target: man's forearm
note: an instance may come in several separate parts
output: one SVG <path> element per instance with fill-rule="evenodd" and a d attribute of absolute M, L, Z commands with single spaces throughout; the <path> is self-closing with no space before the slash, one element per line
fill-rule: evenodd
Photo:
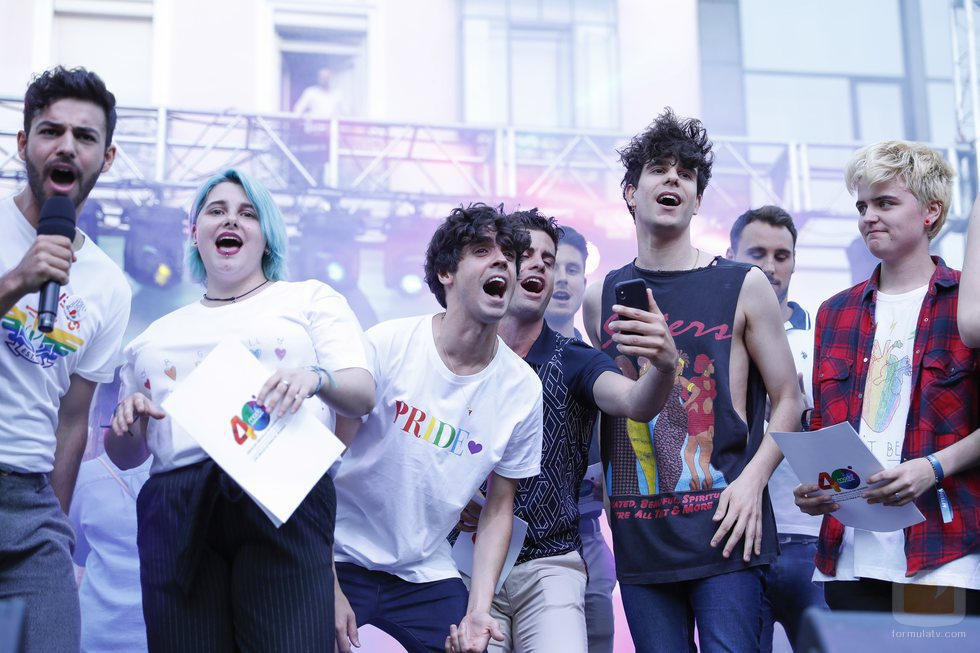
<path fill-rule="evenodd" d="M 783 458 L 783 454 L 768 432 L 764 436 L 759 448 L 742 472 L 741 476 L 747 473 L 754 475 L 762 483 L 767 483 L 772 474 Z"/>
<path fill-rule="evenodd" d="M 758 450 L 750 462 L 753 472 L 763 475 L 767 481 L 784 456 L 769 433 L 774 432 L 796 432 L 801 430 L 801 418 L 804 407 L 802 394 L 794 392 L 792 396 L 788 395 L 778 398 L 776 402 L 772 404 L 768 429 Z"/>
<path fill-rule="evenodd" d="M 485 507 L 482 512 L 476 534 L 476 541 L 474 547 L 473 572 L 470 589 L 467 613 L 479 611 L 489 612 L 495 591 L 495 587 L 505 560 L 511 537 L 513 518 L 512 511 L 499 510 L 489 513 Z"/>
<path fill-rule="evenodd" d="M 974 205 L 968 230 L 966 250 L 962 274 L 960 282 L 958 312 L 958 327 L 963 341 L 972 348 L 980 348 L 980 196 Z"/>
<path fill-rule="evenodd" d="M 24 294 L 23 290 L 19 286 L 13 278 L 9 272 L 0 276 L 0 315 L 5 315 L 21 298 Z"/>
<path fill-rule="evenodd" d="M 628 396 L 628 409 L 627 416 L 635 421 L 647 422 L 653 419 L 662 409 L 669 397 L 675 383 L 676 376 L 673 371 L 665 373 L 652 365 L 634 384 Z"/>
<path fill-rule="evenodd" d="M 59 428 L 57 434 L 57 442 L 53 470 L 50 477 L 51 486 L 65 513 L 68 513 L 81 461 L 87 442 L 87 425 L 77 425 L 73 427 Z"/>
<path fill-rule="evenodd" d="M 935 453 L 945 476 L 952 476 L 970 469 L 974 469 L 980 462 L 980 429 L 974 431 L 964 438 Z"/>

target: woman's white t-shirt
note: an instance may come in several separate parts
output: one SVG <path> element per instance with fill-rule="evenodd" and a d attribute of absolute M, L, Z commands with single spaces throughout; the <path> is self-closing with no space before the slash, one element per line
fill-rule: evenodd
<path fill-rule="evenodd" d="M 154 322 L 125 348 L 120 397 L 141 391 L 159 407 L 174 389 L 219 342 L 228 338 L 238 338 L 257 359 L 271 369 L 303 367 L 317 365 L 331 371 L 352 368 L 368 369 L 362 330 L 345 297 L 319 281 L 289 282 L 280 281 L 252 297 L 222 306 L 207 307 L 198 302 L 180 308 Z M 154 457 L 152 475 L 205 460 L 208 454 L 179 426 L 168 417 L 161 420 L 149 419 L 147 446 Z M 324 423 L 333 427 L 333 413 L 320 401 L 314 399 Z"/>

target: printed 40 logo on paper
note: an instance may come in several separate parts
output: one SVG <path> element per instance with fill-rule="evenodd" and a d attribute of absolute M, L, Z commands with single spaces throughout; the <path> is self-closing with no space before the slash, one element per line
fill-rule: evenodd
<path fill-rule="evenodd" d="M 856 488 L 860 485 L 861 480 L 857 473 L 849 466 L 846 468 L 837 469 L 830 473 L 824 472 L 820 473 L 818 479 L 818 485 L 821 490 L 832 490 L 839 493 L 845 490 L 851 490 Z"/>
<path fill-rule="evenodd" d="M 256 440 L 256 432 L 266 429 L 271 421 L 271 417 L 268 411 L 254 400 L 246 402 L 242 407 L 240 415 L 236 415 L 231 418 L 231 428 L 233 437 L 237 444 L 244 445 L 249 439 Z"/>

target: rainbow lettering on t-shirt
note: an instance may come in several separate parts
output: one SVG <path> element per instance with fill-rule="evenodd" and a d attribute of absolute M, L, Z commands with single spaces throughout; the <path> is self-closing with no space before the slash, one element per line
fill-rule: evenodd
<path fill-rule="evenodd" d="M 395 416 L 393 422 L 399 425 L 402 431 L 458 456 L 462 455 L 465 446 L 466 450 L 474 456 L 483 450 L 483 445 L 470 438 L 471 432 L 428 414 L 423 410 L 400 400 L 396 400 L 395 405 Z"/>
<path fill-rule="evenodd" d="M 59 359 L 75 352 L 85 343 L 84 339 L 67 331 L 56 328 L 50 333 L 43 333 L 37 329 L 37 310 L 29 306 L 27 310 L 31 315 L 14 305 L 0 321 L 0 325 L 7 332 L 6 345 L 13 354 L 44 368 L 49 368 Z"/>
<path fill-rule="evenodd" d="M 256 431 L 261 431 L 268 427 L 271 417 L 267 410 L 252 399 L 244 404 L 240 416 L 236 415 L 231 418 L 232 435 L 239 445 L 245 444 L 248 439 L 256 440 Z"/>
<path fill-rule="evenodd" d="M 822 472 L 819 474 L 818 481 L 819 488 L 825 490 L 832 489 L 839 494 L 843 490 L 849 490 L 857 488 L 861 481 L 858 475 L 850 466 L 845 469 L 837 469 L 830 473 Z"/>

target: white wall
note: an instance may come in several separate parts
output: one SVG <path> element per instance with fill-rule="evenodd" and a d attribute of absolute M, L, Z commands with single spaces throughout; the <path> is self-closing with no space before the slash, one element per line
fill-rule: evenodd
<path fill-rule="evenodd" d="M 678 115 L 696 117 L 700 115 L 698 24 L 696 0 L 672 0 L 668 2 L 652 2 L 648 0 L 619 0 L 619 39 L 620 49 L 622 132 L 633 133 L 640 131 L 667 106 L 671 106 Z"/>

